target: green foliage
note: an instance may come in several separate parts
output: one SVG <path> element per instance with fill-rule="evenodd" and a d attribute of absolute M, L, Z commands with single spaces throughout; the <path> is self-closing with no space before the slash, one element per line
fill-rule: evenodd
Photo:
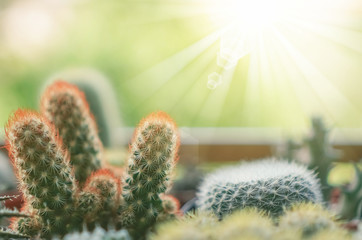
<path fill-rule="evenodd" d="M 96 124 L 89 109 L 88 104 L 83 93 L 75 86 L 65 82 L 59 81 L 49 86 L 43 95 L 41 103 L 41 112 L 56 128 L 59 132 L 61 138 L 69 151 L 70 157 L 70 162 L 73 167 L 76 179 L 79 183 L 81 187 L 92 172 L 100 168 L 102 145 L 98 137 Z"/>
<path fill-rule="evenodd" d="M 130 149 L 130 156 L 128 160 L 128 164 L 122 194 L 124 201 L 120 208 L 121 214 L 121 223 L 129 230 L 131 235 L 136 239 L 143 238 L 148 230 L 155 222 L 159 214 L 163 211 L 162 200 L 159 195 L 163 193 L 169 188 L 171 174 L 173 167 L 177 160 L 177 154 L 179 142 L 179 137 L 174 122 L 165 114 L 160 112 L 151 115 L 144 119 L 136 130 Z"/>
<path fill-rule="evenodd" d="M 274 216 L 280 215 L 284 209 L 298 202 L 308 202 L 319 203 L 321 200 L 320 186 L 318 181 L 313 172 L 308 170 L 304 167 L 295 163 L 287 163 L 286 161 L 273 159 L 265 159 L 263 160 L 255 161 L 248 163 L 244 163 L 239 166 L 226 167 L 208 175 L 204 180 L 200 187 L 198 194 L 198 204 L 201 210 L 205 210 L 214 212 L 218 218 L 222 218 L 226 215 L 238 209 L 250 207 L 255 207 L 268 213 Z"/>

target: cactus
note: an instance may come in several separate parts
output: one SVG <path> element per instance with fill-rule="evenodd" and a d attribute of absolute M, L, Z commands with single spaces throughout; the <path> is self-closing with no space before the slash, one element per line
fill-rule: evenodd
<path fill-rule="evenodd" d="M 307 239 L 310 240 L 352 240 L 352 236 L 351 235 L 348 231 L 338 228 L 340 229 L 331 229 L 333 230 L 328 229 L 321 231 L 315 235 L 310 238 Z"/>
<path fill-rule="evenodd" d="M 213 211 L 220 219 L 237 209 L 248 207 L 255 207 L 265 211 L 274 216 L 280 215 L 284 209 L 298 202 L 310 202 L 317 203 L 321 202 L 321 197 L 320 188 L 318 180 L 312 171 L 307 170 L 306 168 L 295 163 L 289 163 L 283 160 L 268 159 L 248 163 L 244 163 L 239 166 L 225 168 L 213 173 L 206 177 L 200 187 L 198 194 L 198 204 L 201 210 Z"/>
<path fill-rule="evenodd" d="M 294 205 L 280 218 L 279 223 L 279 227 L 282 229 L 286 229 L 294 231 L 300 231 L 303 237 L 309 237 L 317 233 L 326 229 L 332 230 L 338 228 L 337 222 L 334 216 L 330 212 L 326 210 L 320 205 L 313 204 L 309 203 L 303 203 Z"/>
<path fill-rule="evenodd" d="M 215 228 L 216 239 L 241 239 L 264 240 L 269 240 L 273 235 L 275 230 L 271 219 L 261 212 L 253 208 L 248 209 L 244 209 L 240 211 L 235 212 L 229 216 L 224 219 L 219 226 Z"/>
<path fill-rule="evenodd" d="M 83 93 L 75 86 L 65 82 L 58 81 L 48 87 L 42 97 L 41 104 L 41 112 L 59 131 L 60 136 L 63 140 L 70 153 L 70 163 L 73 167 L 75 173 L 75 177 L 81 187 L 82 186 L 91 173 L 99 169 L 101 164 L 102 144 L 98 137 L 96 124 L 92 115 L 90 112 L 88 104 Z"/>
<path fill-rule="evenodd" d="M 17 110 L 9 120 L 5 130 L 8 141 L 7 147 L 12 160 L 16 168 L 16 173 L 20 184 L 20 188 L 26 202 L 37 211 L 37 215 L 41 216 L 42 222 L 42 237 L 46 238 L 53 234 L 65 234 L 67 228 L 73 211 L 73 193 L 75 189 L 74 179 L 69 163 L 69 158 L 67 152 L 63 150 L 61 139 L 57 135 L 54 126 L 48 122 L 45 118 L 38 114 L 33 112 L 22 110 Z"/>
<path fill-rule="evenodd" d="M 174 122 L 163 112 L 152 114 L 141 122 L 139 127 L 136 131 L 133 143 L 130 148 L 130 157 L 128 161 L 127 175 L 123 178 L 122 192 L 120 184 L 121 180 L 116 177 L 108 170 L 96 170 L 100 164 L 100 154 L 102 146 L 96 134 L 96 125 L 92 118 L 83 95 L 75 86 L 62 82 L 56 82 L 48 88 L 42 99 L 42 111 L 45 116 L 35 112 L 20 109 L 10 118 L 5 129 L 9 153 L 16 169 L 16 173 L 25 202 L 22 212 L 31 216 L 31 218 L 15 220 L 11 225 L 13 229 L 32 237 L 37 236 L 48 239 L 55 236 L 62 237 L 69 232 L 80 229 L 85 226 L 92 230 L 99 226 L 105 229 L 126 227 L 136 239 L 143 239 L 156 222 L 173 217 L 178 214 L 178 206 L 172 198 L 162 195 L 170 185 L 170 179 L 173 167 L 177 160 L 177 154 L 179 143 L 179 137 Z M 61 138 L 64 138 L 65 147 Z"/>
<path fill-rule="evenodd" d="M 171 221 L 158 225 L 156 229 L 156 234 L 151 235 L 151 240 L 176 240 L 191 239 L 200 240 L 233 239 L 271 239 L 274 233 L 274 227 L 271 219 L 264 214 L 255 209 L 243 209 L 243 210 L 235 212 L 231 215 L 226 217 L 220 222 L 218 222 L 214 215 L 209 215 L 210 213 L 200 211 L 195 214 L 188 214 L 181 219 Z"/>
<path fill-rule="evenodd" d="M 26 234 L 22 234 L 9 228 L 5 227 L 0 227 L 0 239 L 19 239 L 30 238 Z M 1 208 L 0 211 L 0 220 L 3 218 L 20 218 L 25 219 L 31 216 L 28 215 L 23 213 L 18 211 L 19 210 L 12 210 L 5 208 Z M 17 197 L 18 196 L 0 196 L 0 206 L 2 201 L 11 200 Z"/>
<path fill-rule="evenodd" d="M 161 194 L 160 197 L 162 201 L 162 211 L 158 216 L 157 218 L 159 221 L 163 221 L 172 219 L 178 217 L 176 216 L 181 216 L 180 206 L 180 202 L 174 197 L 170 195 Z"/>
<path fill-rule="evenodd" d="M 349 185 L 343 186 L 341 188 L 342 196 L 342 207 L 339 213 L 343 218 L 347 219 L 351 219 L 356 218 L 360 220 L 362 219 L 362 171 L 358 165 L 358 164 L 354 163 L 355 175 L 354 180 Z"/>
<path fill-rule="evenodd" d="M 80 233 L 79 232 L 71 233 L 65 235 L 64 240 L 131 240 L 130 236 L 126 230 L 120 230 L 110 229 L 106 231 L 100 227 L 96 227 L 93 232 L 86 231 L 86 230 Z"/>
<path fill-rule="evenodd" d="M 88 179 L 84 187 L 83 192 L 90 193 L 90 196 L 87 196 L 83 194 L 83 198 L 78 199 L 85 199 L 90 197 L 96 198 L 95 200 L 88 200 L 84 206 L 86 207 L 86 211 L 82 211 L 89 216 L 88 228 L 93 229 L 96 223 L 101 225 L 103 228 L 107 228 L 111 224 L 115 222 L 117 217 L 117 211 L 120 204 L 120 198 L 121 192 L 120 179 L 116 178 L 110 171 L 105 169 L 101 169 L 94 173 Z M 89 204 L 87 207 L 87 203 Z"/>
<path fill-rule="evenodd" d="M 133 140 L 130 146 L 130 156 L 128 160 L 127 174 L 124 180 L 122 194 L 124 201 L 120 208 L 122 225 L 126 227 L 135 239 L 144 238 L 146 233 L 155 222 L 157 217 L 163 210 L 162 201 L 159 194 L 166 192 L 170 184 L 171 171 L 177 160 L 177 154 L 179 143 L 179 137 L 174 123 L 169 116 L 161 112 L 150 115 L 143 120 L 138 127 L 135 132 Z"/>
<path fill-rule="evenodd" d="M 163 222 L 156 226 L 156 233 L 150 235 L 150 240 L 181 240 L 185 239 L 202 240 L 207 240 L 214 239 L 213 236 L 214 232 L 212 231 L 218 224 L 216 217 L 205 212 L 197 212 L 194 214 L 187 214 L 182 218 L 171 221 Z"/>
<path fill-rule="evenodd" d="M 322 188 L 323 199 L 327 201 L 329 199 L 330 195 L 331 188 L 328 183 L 328 177 L 331 166 L 332 163 L 338 159 L 338 155 L 337 151 L 332 149 L 329 144 L 328 139 L 329 130 L 326 127 L 324 123 L 322 118 L 314 117 L 312 120 L 312 129 L 311 136 L 305 139 L 306 144 L 307 143 L 310 153 L 310 158 L 309 169 L 315 169 L 320 180 Z"/>

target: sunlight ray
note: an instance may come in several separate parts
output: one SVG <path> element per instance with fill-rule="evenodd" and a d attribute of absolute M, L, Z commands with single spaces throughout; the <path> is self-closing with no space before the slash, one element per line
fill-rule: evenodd
<path fill-rule="evenodd" d="M 362 33 L 354 30 L 346 29 L 335 26 L 330 26 L 326 24 L 323 24 L 313 21 L 314 22 L 296 19 L 290 19 L 290 23 L 297 25 L 301 27 L 305 30 L 310 31 L 316 34 L 324 37 L 332 41 L 342 45 L 362 54 Z"/>
<path fill-rule="evenodd" d="M 340 92 L 326 77 L 307 60 L 305 56 L 286 39 L 278 30 L 274 28 L 274 31 L 276 35 L 284 45 L 286 50 L 294 60 L 296 64 L 304 76 L 305 81 L 307 81 L 310 86 L 318 95 L 329 113 L 332 114 L 332 119 L 336 121 L 334 122 L 338 125 L 342 120 L 346 120 L 346 116 L 345 116 L 336 110 L 342 111 L 350 116 L 358 116 L 359 118 L 362 116 L 360 111 L 354 107 L 350 101 L 342 94 Z"/>
<path fill-rule="evenodd" d="M 212 44 L 216 42 L 220 35 L 220 31 L 216 31 L 193 44 L 187 47 L 156 65 L 150 69 L 127 81 L 125 87 L 128 89 L 137 89 L 139 85 L 143 85 L 148 90 L 146 93 L 142 91 L 134 91 L 134 99 L 137 99 L 136 105 L 140 103 L 151 96 L 168 81 L 174 77 L 178 73 L 183 69 L 193 60 L 212 45 Z"/>

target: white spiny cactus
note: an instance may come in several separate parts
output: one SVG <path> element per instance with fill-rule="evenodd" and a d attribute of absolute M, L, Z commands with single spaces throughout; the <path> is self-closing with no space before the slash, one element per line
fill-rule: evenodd
<path fill-rule="evenodd" d="M 303 166 L 293 163 L 288 163 L 287 161 L 274 159 L 265 159 L 252 162 L 246 162 L 238 166 L 227 167 L 219 170 L 207 176 L 202 183 L 198 193 L 198 206 L 203 210 L 213 211 L 219 218 L 236 210 L 248 207 L 255 207 L 265 211 L 275 216 L 280 215 L 286 207 L 298 202 L 307 202 L 320 203 L 322 199 L 319 182 L 313 171 L 308 170 Z"/>

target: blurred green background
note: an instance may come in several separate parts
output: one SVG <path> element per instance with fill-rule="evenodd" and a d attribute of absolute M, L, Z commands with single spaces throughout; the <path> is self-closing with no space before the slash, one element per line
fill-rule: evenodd
<path fill-rule="evenodd" d="M 362 8 L 359 4 L 343 9 L 333 15 L 323 15 L 313 26 L 312 21 L 280 23 L 276 26 L 283 38 L 270 32 L 265 32 L 257 50 L 241 59 L 231 77 L 215 90 L 211 90 L 206 87 L 208 75 L 215 71 L 220 71 L 215 60 L 220 41 L 213 34 L 221 27 L 206 9 L 207 1 L 195 0 L 180 1 L 172 0 L 109 0 L 105 1 L 87 0 L 7 0 L 0 0 L 0 122 L 4 125 L 10 113 L 20 107 L 37 109 L 40 91 L 45 81 L 56 72 L 71 68 L 84 67 L 95 69 L 109 78 L 116 94 L 124 124 L 132 127 L 145 115 L 156 110 L 166 110 L 180 126 L 223 127 L 235 126 L 246 127 L 279 127 L 287 129 L 302 129 L 309 125 L 309 117 L 313 114 L 322 115 L 332 126 L 353 128 L 362 126 L 362 43 Z"/>

